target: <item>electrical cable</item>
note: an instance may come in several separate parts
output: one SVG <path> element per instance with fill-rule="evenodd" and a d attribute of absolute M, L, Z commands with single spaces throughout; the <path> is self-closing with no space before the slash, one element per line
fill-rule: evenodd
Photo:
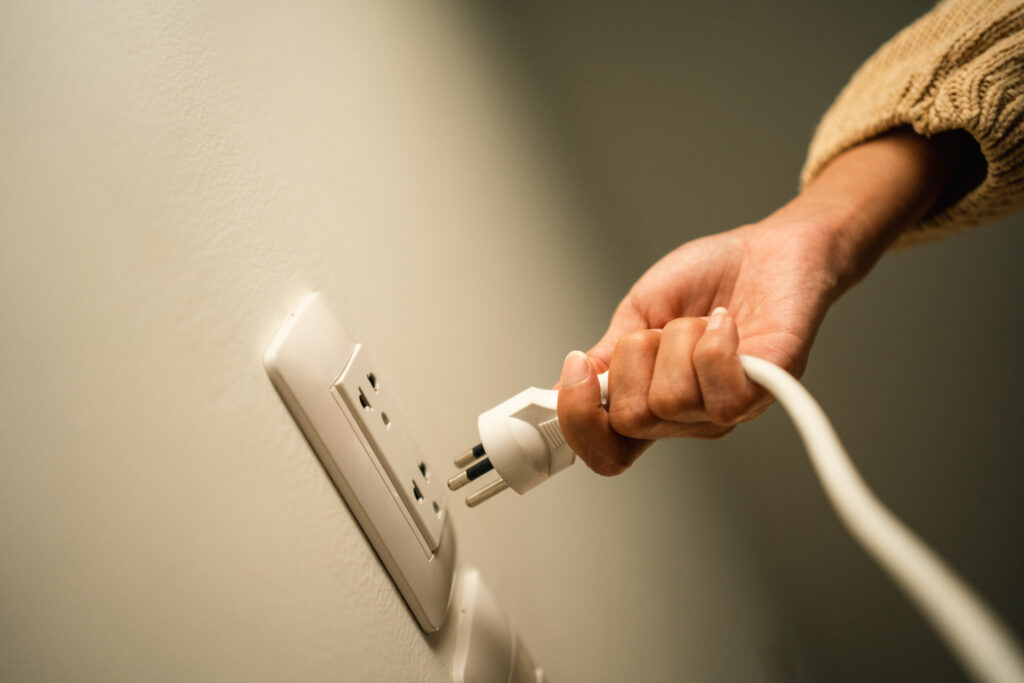
<path fill-rule="evenodd" d="M 761 359 L 740 355 L 741 364 L 749 377 L 774 395 L 790 417 L 800 435 L 824 490 L 847 530 L 890 576 L 918 608 L 968 673 L 976 680 L 997 683 L 1024 682 L 1024 655 L 1013 635 L 977 594 L 922 541 L 877 499 L 857 472 L 823 410 L 803 385 L 780 367 Z"/>

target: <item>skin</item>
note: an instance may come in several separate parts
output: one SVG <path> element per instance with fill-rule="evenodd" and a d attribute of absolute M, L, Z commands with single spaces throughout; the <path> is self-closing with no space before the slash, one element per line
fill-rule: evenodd
<path fill-rule="evenodd" d="M 585 354 L 576 350 L 567 357 L 559 384 L 558 415 L 566 441 L 596 473 L 615 476 L 630 466 L 656 439 L 679 436 L 716 439 L 763 412 L 772 400 L 762 389 L 748 380 L 740 367 L 739 353 L 771 361 L 798 377 L 802 376 L 815 335 L 830 305 L 867 274 L 901 232 L 917 223 L 951 189 L 956 173 L 976 151 L 966 134 L 954 131 L 927 139 L 907 129 L 898 129 L 839 154 L 801 194 L 762 221 L 683 244 L 652 266 L 634 285 L 615 311 L 606 335 Z M 609 400 L 607 410 L 601 406 L 597 374 L 609 370 Z"/>

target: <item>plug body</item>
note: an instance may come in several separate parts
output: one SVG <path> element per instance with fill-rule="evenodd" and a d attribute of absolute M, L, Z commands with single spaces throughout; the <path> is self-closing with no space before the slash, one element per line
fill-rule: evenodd
<path fill-rule="evenodd" d="M 467 498 L 467 505 L 474 506 L 509 487 L 521 495 L 574 463 L 576 455 L 565 441 L 557 415 L 558 391 L 532 387 L 524 390 L 480 415 L 478 421 L 480 445 L 456 459 L 456 466 L 469 466 L 449 481 L 449 487 L 455 490 L 492 469 L 498 473 L 498 479 Z M 603 403 L 607 402 L 607 372 L 599 375 Z"/>
<path fill-rule="evenodd" d="M 478 421 L 480 441 L 493 467 L 510 488 L 522 494 L 540 484 L 550 476 L 573 464 L 576 456 L 565 442 L 557 417 L 558 391 L 531 387 L 480 415 Z"/>

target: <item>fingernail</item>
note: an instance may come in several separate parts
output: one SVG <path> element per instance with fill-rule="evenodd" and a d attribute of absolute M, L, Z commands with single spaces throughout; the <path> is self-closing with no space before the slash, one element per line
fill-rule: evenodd
<path fill-rule="evenodd" d="M 591 369 L 589 362 L 585 354 L 580 351 L 572 351 L 567 356 L 564 363 L 561 378 L 561 385 L 565 387 L 577 384 L 585 380 L 589 376 Z"/>
<path fill-rule="evenodd" d="M 719 306 L 713 310 L 706 329 L 708 331 L 713 331 L 721 328 L 724 324 L 728 315 L 728 311 L 725 307 Z"/>

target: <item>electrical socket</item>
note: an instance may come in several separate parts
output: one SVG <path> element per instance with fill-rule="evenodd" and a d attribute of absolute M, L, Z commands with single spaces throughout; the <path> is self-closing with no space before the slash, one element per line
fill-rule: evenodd
<path fill-rule="evenodd" d="M 453 585 L 455 544 L 441 481 L 433 477 L 387 380 L 387 373 L 370 361 L 365 349 L 346 333 L 318 294 L 308 295 L 293 314 L 284 322 L 264 356 L 264 365 L 270 379 L 366 535 L 424 632 L 438 630 L 446 618 Z"/>
<path fill-rule="evenodd" d="M 438 548 L 447 511 L 444 505 L 445 492 L 439 481 L 433 476 L 397 404 L 396 399 L 385 378 L 378 373 L 376 364 L 371 361 L 363 345 L 358 343 L 349 362 L 334 388 L 349 416 L 353 418 L 404 503 L 409 515 L 423 536 L 425 550 L 429 554 Z"/>

